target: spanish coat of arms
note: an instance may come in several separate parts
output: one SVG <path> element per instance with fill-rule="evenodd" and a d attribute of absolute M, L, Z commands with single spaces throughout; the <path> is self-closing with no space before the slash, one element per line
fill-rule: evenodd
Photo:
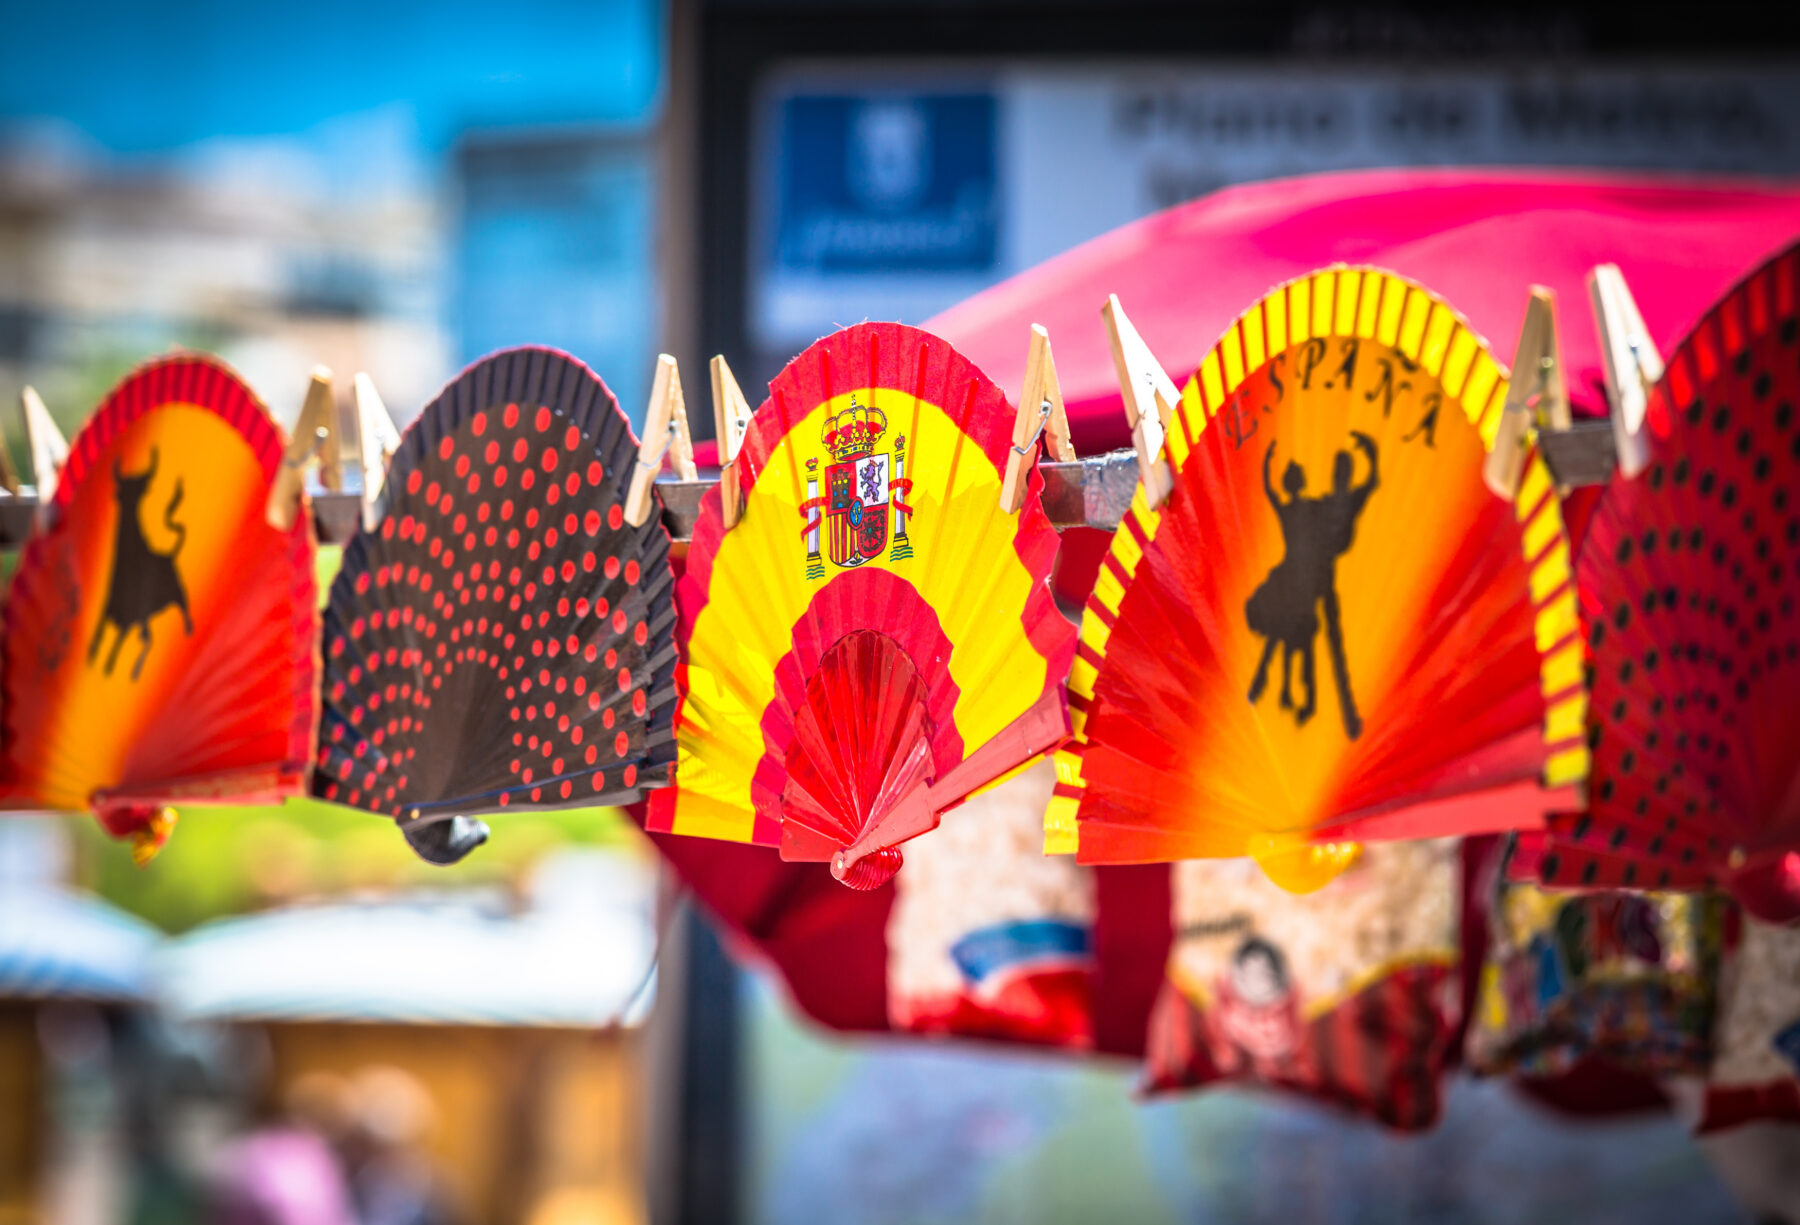
<path fill-rule="evenodd" d="M 833 459 L 824 469 L 824 494 L 820 494 L 817 460 L 808 460 L 808 497 L 801 509 L 807 519 L 808 579 L 822 578 L 821 535 L 832 564 L 850 569 L 881 556 L 890 546 L 889 517 L 893 517 L 891 561 L 913 556 L 906 525 L 912 510 L 901 500 L 913 483 L 905 475 L 905 437 L 897 436 L 889 453 L 876 451 L 888 429 L 885 416 L 879 409 L 861 406 L 852 395 L 850 406 L 826 418 L 821 441 Z"/>

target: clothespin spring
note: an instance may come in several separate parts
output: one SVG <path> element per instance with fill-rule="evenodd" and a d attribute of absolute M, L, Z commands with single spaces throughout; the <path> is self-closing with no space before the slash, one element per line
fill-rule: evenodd
<path fill-rule="evenodd" d="M 1052 414 L 1052 402 L 1046 398 L 1041 401 L 1037 424 L 1027 440 L 1022 444 L 1013 444 L 1011 450 L 1022 458 L 1028 458 L 1045 433 Z"/>

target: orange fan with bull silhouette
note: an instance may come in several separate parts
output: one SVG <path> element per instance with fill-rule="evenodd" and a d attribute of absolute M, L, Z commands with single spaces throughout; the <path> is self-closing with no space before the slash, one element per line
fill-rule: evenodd
<path fill-rule="evenodd" d="M 718 492 L 706 495 L 681 589 L 683 658 L 678 668 L 677 785 L 652 796 L 651 828 L 780 847 L 784 859 L 831 862 L 835 876 L 856 888 L 877 888 L 901 866 L 900 842 L 934 827 L 942 810 L 1057 744 L 1068 730 L 1062 686 L 1073 650 L 1073 629 L 1055 609 L 1047 582 L 1058 541 L 1039 502 L 1040 479 L 1033 469 L 1021 511 L 1007 514 L 998 503 L 1016 415 L 1002 392 L 944 340 L 899 324 L 862 324 L 825 337 L 789 364 L 754 417 L 730 478 L 744 495 L 742 520 L 726 531 Z"/>
<path fill-rule="evenodd" d="M 93 811 L 113 835 L 130 838 L 143 859 L 167 838 L 174 803 L 264 800 L 300 791 L 315 727 L 318 618 L 310 515 L 300 514 L 289 531 L 269 526 L 266 507 L 285 448 L 281 433 L 255 395 L 216 358 L 185 354 L 150 362 L 122 380 L 77 437 L 37 530 L 26 545 L 4 607 L 0 663 L 0 796 L 9 808 Z"/>
<path fill-rule="evenodd" d="M 1580 733 L 1585 701 L 1569 558 L 1556 497 L 1541 461 L 1531 458 L 1516 506 L 1489 493 L 1481 473 L 1508 394 L 1507 376 L 1463 319 L 1420 287 L 1381 271 L 1338 267 L 1281 286 L 1234 323 L 1186 385 L 1165 436 L 1174 492 L 1157 508 L 1140 492 L 1121 523 L 1085 613 L 1070 685 L 1075 732 L 1047 820 L 1047 846 L 1096 863 L 1253 856 L 1276 882 L 1299 892 L 1320 886 L 1355 859 L 1360 843 L 1542 826 L 1546 811 L 1571 802 L 1587 761 Z"/>

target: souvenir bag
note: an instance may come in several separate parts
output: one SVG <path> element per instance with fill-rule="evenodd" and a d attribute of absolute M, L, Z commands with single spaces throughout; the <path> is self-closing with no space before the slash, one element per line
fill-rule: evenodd
<path fill-rule="evenodd" d="M 1765 921 L 1800 917 L 1800 632 L 1800 409 L 1800 248 L 1791 248 L 1752 274 L 1711 311 L 1674 352 L 1646 407 L 1649 465 L 1634 479 L 1614 474 L 1596 505 L 1577 564 L 1582 622 L 1591 656 L 1592 694 L 1587 730 L 1594 763 L 1586 807 L 1554 818 L 1537 868 L 1544 882 L 1559 887 L 1697 889 L 1722 886 Z"/>
<path fill-rule="evenodd" d="M 895 900 L 887 927 L 889 1016 L 895 1029 L 1080 1047 L 1091 1045 L 1092 930 L 1095 910 L 1093 872 L 1063 857 L 1045 857 L 1041 851 L 1042 815 L 1056 781 L 1053 764 L 1045 759 L 944 814 L 939 827 L 908 845 L 907 869 L 896 878 Z"/>
<path fill-rule="evenodd" d="M 1371 1116 L 1396 1129 L 1413 1130 L 1430 1126 L 1439 1114 L 1442 1076 L 1460 1020 L 1458 973 L 1458 857 L 1455 839 L 1371 845 L 1353 866 L 1313 893 L 1294 895 L 1272 883 L 1251 860 L 1199 859 L 1174 866 L 1174 941 L 1166 982 L 1150 1019 L 1145 1086 L 1154 1092 L 1223 1081 L 1282 1088 Z"/>
<path fill-rule="evenodd" d="M 1716 1131 L 1755 1121 L 1800 1122 L 1800 929 L 1762 923 L 1746 916 L 1720 985 L 1720 1003 L 1712 1065 L 1707 1080 L 1700 1131 Z"/>
<path fill-rule="evenodd" d="M 182 354 L 148 362 L 117 385 L 75 440 L 42 519 L 26 545 L 3 610 L 3 732 L 0 736 L 0 791 L 9 807 L 93 811 L 112 835 L 130 839 L 141 863 L 170 835 L 176 804 L 265 802 L 302 791 L 315 728 L 318 620 L 310 514 L 299 514 L 289 531 L 269 526 L 267 507 L 286 443 L 263 404 L 222 362 L 202 354 Z"/>
<path fill-rule="evenodd" d="M 535 346 L 497 352 L 463 371 L 408 427 L 388 468 L 373 526 L 347 544 L 324 619 L 323 717 L 314 790 L 319 797 L 392 817 L 422 857 L 451 863 L 485 840 L 488 830 L 474 815 L 522 807 L 546 808 L 627 803 L 668 780 L 673 755 L 674 611 L 668 536 L 657 515 L 635 529 L 622 516 L 638 443 L 609 389 L 579 360 Z"/>
<path fill-rule="evenodd" d="M 1481 471 L 1507 396 L 1507 378 L 1484 344 L 1450 308 L 1410 282 L 1376 270 L 1337 267 L 1278 288 L 1234 323 L 1186 385 L 1163 444 L 1174 492 L 1155 510 L 1141 487 L 1117 532 L 1082 621 L 1080 652 L 1069 682 L 1075 739 L 1059 760 L 1064 778 L 1047 820 L 1047 847 L 1101 863 L 1251 856 L 1288 889 L 1315 888 L 1355 859 L 1360 843 L 1541 826 L 1544 811 L 1571 804 L 1584 769 L 1582 677 L 1567 550 L 1557 500 L 1542 461 L 1531 455 L 1515 505 L 1488 492 Z"/>
<path fill-rule="evenodd" d="M 716 491 L 705 497 L 681 588 L 683 652 L 679 681 L 677 788 L 652 798 L 651 829 L 778 846 L 784 859 L 829 862 L 837 878 L 859 889 L 883 885 L 901 865 L 900 843 L 935 826 L 939 812 L 1060 742 L 1068 727 L 1063 690 L 1075 634 L 1054 607 L 1047 581 L 1058 543 L 1038 500 L 1041 480 L 1033 466 L 1023 507 L 1016 515 L 1000 510 L 999 495 L 1016 416 L 1000 390 L 942 340 L 899 324 L 863 324 L 827 336 L 789 363 L 754 416 L 729 479 L 738 482 L 743 518 L 726 531 Z"/>
<path fill-rule="evenodd" d="M 1465 1053 L 1469 1065 L 1480 1074 L 1515 1072 L 1535 1076 L 1560 1075 L 1588 1056 L 1601 1057 L 1631 1072 L 1658 1077 L 1702 1074 L 1710 1057 L 1725 906 L 1722 900 L 1701 895 L 1646 892 L 1555 892 L 1513 879 L 1503 870 L 1495 873 L 1489 904 L 1489 939 Z"/>

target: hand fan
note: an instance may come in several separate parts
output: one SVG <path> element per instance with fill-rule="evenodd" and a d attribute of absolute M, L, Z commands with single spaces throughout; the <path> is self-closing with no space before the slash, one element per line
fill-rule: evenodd
<path fill-rule="evenodd" d="M 48 508 L 48 526 L 27 542 L 3 612 L 4 724 L 0 779 L 8 806 L 94 810 L 111 833 L 132 839 L 140 861 L 153 854 L 168 835 L 176 802 L 253 802 L 299 791 L 309 759 L 315 722 L 318 621 L 310 515 L 284 533 L 268 526 L 265 506 L 285 449 L 282 435 L 254 394 L 217 359 L 185 353 L 143 365 L 118 385 L 75 440 Z"/>
<path fill-rule="evenodd" d="M 1046 582 L 1058 544 L 1039 503 L 1041 480 L 1034 467 L 1022 510 L 1009 515 L 997 505 L 1015 417 L 1002 392 L 944 341 L 900 324 L 863 324 L 821 339 L 782 371 L 753 419 L 732 475 L 743 495 L 741 521 L 724 531 L 716 492 L 704 499 L 682 586 L 684 659 L 679 671 L 678 789 L 652 799 L 651 828 L 777 846 L 788 860 L 830 860 L 840 881 L 871 889 L 892 876 L 902 860 L 897 843 L 933 827 L 941 810 L 1056 744 L 1068 730 L 1062 684 L 1074 646 L 1073 630 L 1056 611 Z"/>
<path fill-rule="evenodd" d="M 1800 533 L 1800 304 L 1795 301 L 1800 249 L 1794 247 L 1754 273 L 1710 312 L 1674 352 L 1647 405 L 1649 465 L 1635 480 L 1614 476 L 1597 503 L 1577 563 L 1581 613 L 1591 654 L 1592 694 L 1588 733 L 1595 757 L 1587 810 L 1555 819 L 1538 874 L 1551 885 L 1696 889 L 1712 884 L 1728 886 L 1753 913 L 1778 922 L 1800 915 L 1800 709 L 1792 687 L 1800 678 L 1800 568 L 1795 562 Z"/>
<path fill-rule="evenodd" d="M 1361 840 L 1422 838 L 1541 824 L 1545 809 L 1570 802 L 1583 770 L 1581 660 L 1560 512 L 1543 463 L 1532 456 L 1516 506 L 1490 495 L 1480 473 L 1508 391 L 1505 374 L 1461 318 L 1418 286 L 1383 272 L 1345 268 L 1320 272 L 1277 289 L 1233 324 L 1185 387 L 1164 444 L 1176 489 L 1159 511 L 1139 494 L 1117 532 L 1085 614 L 1070 685 L 1076 740 L 1060 760 L 1059 796 L 1047 816 L 1047 847 L 1096 863 L 1253 855 L 1280 884 L 1315 889 L 1351 861 Z"/>
<path fill-rule="evenodd" d="M 558 807 L 625 803 L 669 780 L 675 620 L 667 534 L 657 517 L 633 529 L 621 510 L 638 444 L 607 386 L 579 361 L 546 348 L 518 348 L 493 355 L 464 370 L 408 427 L 387 471 L 372 530 L 359 532 L 347 546 L 324 619 L 323 719 L 314 793 L 395 818 L 424 858 L 451 863 L 485 839 L 486 827 L 468 815 L 516 806 Z"/>

